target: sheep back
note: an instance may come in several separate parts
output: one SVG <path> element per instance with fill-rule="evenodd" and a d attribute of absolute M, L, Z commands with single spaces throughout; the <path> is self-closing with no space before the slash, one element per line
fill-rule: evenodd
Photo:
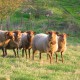
<path fill-rule="evenodd" d="M 37 50 L 39 50 L 41 52 L 46 52 L 48 47 L 48 35 L 43 33 L 35 35 L 35 37 L 33 39 L 32 43 L 32 47 L 34 51 Z"/>

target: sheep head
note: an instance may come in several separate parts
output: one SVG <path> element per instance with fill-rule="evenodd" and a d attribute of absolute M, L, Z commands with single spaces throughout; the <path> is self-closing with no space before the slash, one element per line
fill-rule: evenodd
<path fill-rule="evenodd" d="M 7 39 L 11 39 L 14 40 L 14 35 L 12 31 L 7 31 L 5 34 L 5 38 Z"/>
<path fill-rule="evenodd" d="M 21 38 L 21 34 L 22 34 L 20 30 L 14 30 L 16 31 L 12 31 L 14 32 L 15 40 L 15 41 L 19 41 Z"/>
<path fill-rule="evenodd" d="M 56 44 L 57 35 L 60 34 L 58 32 L 54 31 L 50 31 L 46 33 L 50 36 L 48 37 L 50 42 L 52 45 Z"/>
<path fill-rule="evenodd" d="M 26 32 L 27 34 L 27 38 L 29 42 L 33 42 L 32 41 L 34 37 L 35 33 L 34 31 L 28 31 Z"/>
<path fill-rule="evenodd" d="M 62 42 L 65 42 L 68 35 L 65 33 L 57 35 L 59 36 L 59 40 Z"/>

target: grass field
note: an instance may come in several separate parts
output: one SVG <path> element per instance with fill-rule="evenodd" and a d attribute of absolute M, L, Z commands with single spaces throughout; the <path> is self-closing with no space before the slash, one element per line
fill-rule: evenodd
<path fill-rule="evenodd" d="M 55 55 L 55 53 L 53 57 L 54 57 L 53 61 L 54 61 L 52 64 L 50 64 L 46 57 L 46 54 L 42 54 L 42 60 L 39 60 L 39 54 L 37 54 L 35 55 L 35 59 L 33 62 L 32 58 L 28 59 L 30 58 L 26 59 L 25 56 L 23 59 L 21 56 L 21 51 L 19 52 L 20 56 L 19 58 L 15 58 L 12 50 L 8 50 L 8 54 L 7 57 L 3 58 L 2 56 L 2 52 L 0 49 L 0 80 L 80 80 L 80 34 L 79 30 L 80 24 L 80 2 L 79 0 L 51 0 L 49 5 L 48 4 L 47 9 L 52 11 L 53 12 L 53 16 L 51 18 L 50 16 L 48 17 L 40 15 L 40 17 L 39 18 L 35 18 L 34 14 L 31 14 L 31 16 L 28 15 L 30 14 L 23 14 L 23 23 L 20 28 L 15 27 L 19 25 L 20 25 L 21 21 L 21 17 L 20 13 L 22 12 L 17 12 L 10 16 L 10 25 L 9 30 L 12 30 L 19 29 L 23 31 L 29 30 L 33 30 L 37 32 L 35 33 L 44 32 L 47 30 L 46 28 L 48 25 L 48 30 L 55 30 L 63 32 L 70 34 L 72 35 L 69 37 L 68 38 L 67 50 L 66 51 L 64 54 L 64 63 L 61 62 L 61 58 L 59 53 L 58 56 L 58 63 L 55 62 Z M 69 30 L 65 26 L 60 26 L 61 23 L 66 21 L 67 22 L 75 23 L 73 24 L 78 24 L 78 27 L 75 33 L 73 30 L 74 27 L 73 27 Z M 6 20 L 4 20 L 3 25 L 6 26 Z M 42 2 L 40 1 L 44 2 L 44 0 L 40 0 L 37 0 L 35 1 Z M 55 2 L 53 4 L 51 1 Z M 31 17 L 30 20 L 28 17 Z M 51 27 L 50 24 L 52 24 L 52 25 Z M 45 0 L 45 1 L 49 1 L 47 0 Z M 55 24 L 53 25 L 52 23 L 53 23 Z M 6 27 L 3 28 L 6 29 Z M 52 21 L 51 23 L 49 22 Z M 77 27 L 76 25 L 75 27 Z M 66 29 L 63 29 L 64 28 Z M 74 37 L 71 37 L 72 36 Z"/>
<path fill-rule="evenodd" d="M 58 56 L 58 63 L 55 62 L 55 53 L 54 56 L 54 61 L 51 65 L 49 62 L 49 60 L 47 60 L 46 55 L 47 54 L 42 54 L 42 60 L 39 60 L 39 55 L 37 54 L 35 55 L 35 59 L 33 62 L 32 59 L 28 59 L 26 60 L 25 56 L 23 59 L 21 56 L 21 50 L 20 52 L 20 56 L 19 58 L 15 58 L 12 50 L 8 50 L 8 56 L 4 58 L 1 55 L 2 55 L 2 51 L 0 51 L 0 76 L 0 80 L 80 80 L 80 46 L 79 41 L 75 38 L 72 39 L 70 39 L 69 38 L 67 46 L 67 50 L 64 54 L 64 63 L 61 62 L 61 58 L 59 53 Z M 72 40 L 72 44 L 70 41 Z M 75 42 L 76 41 L 78 42 Z"/>

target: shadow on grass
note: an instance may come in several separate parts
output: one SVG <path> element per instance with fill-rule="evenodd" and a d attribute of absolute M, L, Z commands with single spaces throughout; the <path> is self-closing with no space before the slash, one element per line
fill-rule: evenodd
<path fill-rule="evenodd" d="M 4 57 L 2 56 L 0 57 L 7 58 L 16 58 L 16 57 L 12 55 L 8 55 Z"/>

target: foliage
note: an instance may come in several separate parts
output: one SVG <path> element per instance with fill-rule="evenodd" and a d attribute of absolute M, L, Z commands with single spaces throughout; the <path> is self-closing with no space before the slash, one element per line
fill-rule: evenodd
<path fill-rule="evenodd" d="M 24 0 L 0 0 L 0 18 L 3 19 L 10 15 L 11 14 L 12 15 L 16 9 L 20 6 L 23 1 Z"/>

